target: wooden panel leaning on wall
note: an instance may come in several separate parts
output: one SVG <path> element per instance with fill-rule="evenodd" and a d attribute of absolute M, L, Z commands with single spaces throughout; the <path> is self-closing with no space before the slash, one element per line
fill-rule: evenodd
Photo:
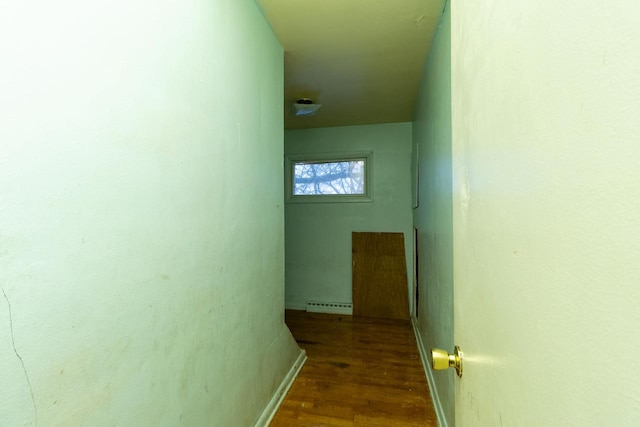
<path fill-rule="evenodd" d="M 357 232 L 352 232 L 352 278 L 353 316 L 378 317 L 400 319 L 409 319 L 408 287 L 404 241 L 403 233 Z"/>

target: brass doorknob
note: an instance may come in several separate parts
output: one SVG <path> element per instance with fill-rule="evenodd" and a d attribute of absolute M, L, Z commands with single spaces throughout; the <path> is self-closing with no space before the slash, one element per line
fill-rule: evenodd
<path fill-rule="evenodd" d="M 448 352 L 444 350 L 435 348 L 431 350 L 432 356 L 432 370 L 445 370 L 451 367 L 455 368 L 457 374 L 460 378 L 463 372 L 462 365 L 463 354 L 459 347 L 455 346 L 454 350 L 454 354 L 448 354 Z"/>

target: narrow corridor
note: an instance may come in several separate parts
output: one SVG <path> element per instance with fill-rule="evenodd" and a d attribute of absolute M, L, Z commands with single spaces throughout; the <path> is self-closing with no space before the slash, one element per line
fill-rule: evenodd
<path fill-rule="evenodd" d="M 410 321 L 364 318 L 355 318 L 351 316 L 287 311 L 286 322 L 299 345 L 307 351 L 308 359 L 291 388 L 271 423 L 271 427 L 334 426 L 392 427 L 397 426 L 437 426 L 436 417 Z"/>

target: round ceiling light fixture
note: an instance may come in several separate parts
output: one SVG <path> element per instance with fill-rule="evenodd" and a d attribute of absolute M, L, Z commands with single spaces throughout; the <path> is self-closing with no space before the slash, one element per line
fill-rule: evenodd
<path fill-rule="evenodd" d="M 294 112 L 296 116 L 311 116 L 315 115 L 317 111 L 323 105 L 319 104 L 315 104 L 311 98 L 299 98 L 293 105 Z"/>

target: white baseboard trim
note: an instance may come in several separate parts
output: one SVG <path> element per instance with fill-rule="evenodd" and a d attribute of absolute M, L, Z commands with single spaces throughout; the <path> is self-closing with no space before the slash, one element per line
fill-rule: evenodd
<path fill-rule="evenodd" d="M 417 343 L 418 348 L 423 366 L 427 379 L 428 384 L 437 418 L 438 426 L 441 427 L 448 427 L 448 425 L 437 391 L 432 371 L 430 365 L 428 355 L 424 346 L 415 317 L 411 318 L 413 328 Z"/>
<path fill-rule="evenodd" d="M 285 309 L 291 310 L 306 311 L 306 303 L 302 303 L 300 304 L 292 302 L 285 302 Z"/>
<path fill-rule="evenodd" d="M 254 427 L 267 427 L 275 415 L 279 407 L 296 378 L 299 372 L 307 359 L 306 352 L 305 350 L 301 350 L 299 355 L 293 364 L 285 377 L 259 418 Z"/>

